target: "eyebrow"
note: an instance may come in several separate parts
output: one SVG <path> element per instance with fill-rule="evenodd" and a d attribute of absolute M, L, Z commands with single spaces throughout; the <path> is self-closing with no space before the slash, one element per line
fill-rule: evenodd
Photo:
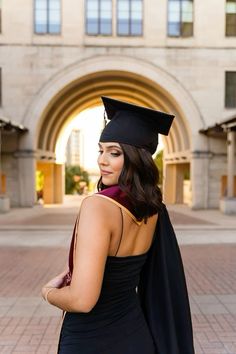
<path fill-rule="evenodd" d="M 121 150 L 122 150 L 121 147 L 120 147 L 116 145 L 109 145 L 107 146 L 106 144 L 106 148 L 108 149 L 112 149 L 115 148 Z M 99 147 L 101 147 L 103 146 L 99 143 L 98 142 Z"/>

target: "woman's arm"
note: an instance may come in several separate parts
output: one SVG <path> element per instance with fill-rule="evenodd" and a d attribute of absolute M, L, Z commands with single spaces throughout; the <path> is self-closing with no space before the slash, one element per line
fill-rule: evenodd
<path fill-rule="evenodd" d="M 72 312 L 89 312 L 95 306 L 100 294 L 103 278 L 105 265 L 109 248 L 112 228 L 112 219 L 109 204 L 106 200 L 92 196 L 84 200 L 81 206 L 80 217 L 78 226 L 73 273 L 70 286 L 59 289 L 58 287 L 62 281 L 63 273 L 54 278 L 43 287 L 42 291 L 44 298 L 51 285 L 54 289 L 48 293 L 47 298 L 49 302 L 65 311 Z"/>

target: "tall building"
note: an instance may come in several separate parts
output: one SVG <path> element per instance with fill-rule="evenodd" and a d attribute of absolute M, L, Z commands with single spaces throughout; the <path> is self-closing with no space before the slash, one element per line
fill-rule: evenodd
<path fill-rule="evenodd" d="M 83 152 L 83 137 L 80 130 L 76 129 L 73 129 L 69 137 L 66 149 L 66 164 L 69 165 L 77 165 L 82 166 L 84 165 Z"/>
<path fill-rule="evenodd" d="M 0 1 L 0 39 L 1 97 L 0 117 L 4 117 L 29 130 L 16 132 L 9 135 L 5 128 L 3 132 L 3 173 L 6 177 L 6 187 L 12 205 L 33 206 L 35 199 L 35 168 L 45 169 L 48 200 L 52 202 L 61 202 L 63 192 L 62 184 L 63 166 L 56 163 L 55 146 L 63 127 L 77 114 L 85 109 L 99 104 L 101 94 L 174 113 L 176 117 L 169 136 L 164 139 L 164 198 L 169 203 L 180 203 L 184 200 L 183 187 L 186 176 L 190 176 L 190 204 L 192 208 L 220 208 L 227 212 L 236 208 L 235 122 L 236 118 L 236 0 L 214 0 L 214 8 L 212 1 L 182 0 L 21 0 L 16 3 L 11 1 Z"/>

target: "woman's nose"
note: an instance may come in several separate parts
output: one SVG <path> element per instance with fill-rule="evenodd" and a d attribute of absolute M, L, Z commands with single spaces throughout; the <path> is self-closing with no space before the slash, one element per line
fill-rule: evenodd
<path fill-rule="evenodd" d="M 105 154 L 103 152 L 98 158 L 98 163 L 102 165 L 107 165 L 108 163 L 108 161 Z"/>

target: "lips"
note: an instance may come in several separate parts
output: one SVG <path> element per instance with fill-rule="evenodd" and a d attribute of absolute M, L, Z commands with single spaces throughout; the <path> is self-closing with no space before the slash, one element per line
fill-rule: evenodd
<path fill-rule="evenodd" d="M 102 176 L 106 175 L 110 175 L 112 172 L 101 170 L 101 175 L 104 175 Z"/>

